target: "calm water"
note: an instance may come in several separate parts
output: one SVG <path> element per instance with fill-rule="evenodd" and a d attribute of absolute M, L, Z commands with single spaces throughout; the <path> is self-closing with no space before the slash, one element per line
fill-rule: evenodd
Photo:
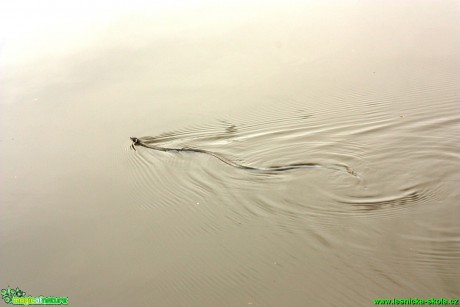
<path fill-rule="evenodd" d="M 46 3 L 39 7 L 12 2 L 0 5 L 0 117 L 0 287 L 17 286 L 31 295 L 67 296 L 73 306 L 372 306 L 375 298 L 460 298 L 460 141 L 460 6 L 458 1 L 369 1 L 365 2 L 339 1 L 326 4 L 268 3 L 211 5 L 207 3 L 142 6 L 135 1 L 128 7 L 115 7 L 102 3 Z M 205 153 L 161 152 L 141 147 L 131 150 L 130 136 L 154 138 L 155 144 L 167 147 L 192 147 L 216 152 L 240 164 L 258 167 L 304 163 L 341 166 L 353 170 L 356 175 L 324 167 L 278 172 L 254 172 L 232 167 Z"/>

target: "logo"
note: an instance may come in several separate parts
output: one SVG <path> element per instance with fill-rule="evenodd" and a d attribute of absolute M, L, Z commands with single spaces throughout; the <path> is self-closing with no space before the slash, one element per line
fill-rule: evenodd
<path fill-rule="evenodd" d="M 11 289 L 8 285 L 8 289 L 2 289 L 1 292 L 2 298 L 7 304 L 20 305 L 28 306 L 29 305 L 68 305 L 68 297 L 58 297 L 50 296 L 46 297 L 41 295 L 39 296 L 26 296 L 26 292 L 23 291 L 17 287 L 16 289 Z"/>

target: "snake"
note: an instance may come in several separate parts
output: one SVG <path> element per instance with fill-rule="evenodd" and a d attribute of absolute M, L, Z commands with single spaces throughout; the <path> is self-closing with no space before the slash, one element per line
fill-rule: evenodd
<path fill-rule="evenodd" d="M 250 166 L 238 163 L 230 159 L 219 153 L 207 150 L 189 147 L 176 147 L 178 148 L 168 147 L 154 146 L 142 141 L 140 138 L 134 137 L 130 137 L 132 142 L 131 149 L 136 150 L 136 146 L 140 146 L 146 148 L 164 152 L 178 152 L 199 153 L 209 155 L 230 166 L 240 169 L 252 171 L 267 172 L 280 172 L 305 168 L 325 168 L 333 170 L 345 172 L 356 177 L 357 177 L 356 172 L 349 167 L 344 165 L 336 164 L 303 163 L 297 163 L 280 166 L 260 167 Z"/>

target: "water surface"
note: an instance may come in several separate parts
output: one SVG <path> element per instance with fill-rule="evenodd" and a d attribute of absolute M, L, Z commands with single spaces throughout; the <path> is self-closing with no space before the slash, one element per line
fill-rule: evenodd
<path fill-rule="evenodd" d="M 457 1 L 375 2 L 336 1 L 327 4 L 271 3 L 213 5 L 204 3 L 190 4 L 113 7 L 107 10 L 98 4 L 48 4 L 44 7 L 26 10 L 18 4 L 4 4 L 1 35 L 0 69 L 1 147 L 0 222 L 0 281 L 2 288 L 18 286 L 29 294 L 67 296 L 75 306 L 250 306 L 370 306 L 375 298 L 454 298 L 459 296 L 460 236 L 459 226 L 460 107 L 460 41 L 459 6 Z M 334 164 L 353 169 L 357 176 L 327 168 L 298 169 L 285 172 L 252 172 L 230 166 L 206 154 L 156 151 L 146 148 L 130 149 L 130 136 L 149 138 L 162 146 L 199 148 L 216 152 L 244 165 L 260 167 L 298 163 Z M 38 18 L 34 10 L 49 18 Z"/>

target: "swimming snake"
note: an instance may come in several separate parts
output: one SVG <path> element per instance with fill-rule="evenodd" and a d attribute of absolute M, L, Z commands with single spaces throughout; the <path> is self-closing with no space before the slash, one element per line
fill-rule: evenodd
<path fill-rule="evenodd" d="M 249 166 L 237 163 L 227 158 L 220 154 L 210 151 L 202 149 L 188 147 L 174 148 L 154 146 L 144 142 L 140 139 L 135 137 L 129 137 L 133 142 L 131 146 L 132 149 L 136 150 L 135 146 L 140 146 L 151 149 L 159 151 L 168 152 L 179 152 L 200 153 L 210 155 L 216 158 L 222 162 L 230 166 L 241 169 L 254 171 L 271 172 L 279 172 L 297 169 L 306 168 L 324 168 L 345 172 L 356 177 L 357 175 L 352 169 L 347 166 L 335 164 L 329 165 L 320 164 L 316 163 L 300 163 L 292 164 L 281 166 L 259 167 Z"/>

